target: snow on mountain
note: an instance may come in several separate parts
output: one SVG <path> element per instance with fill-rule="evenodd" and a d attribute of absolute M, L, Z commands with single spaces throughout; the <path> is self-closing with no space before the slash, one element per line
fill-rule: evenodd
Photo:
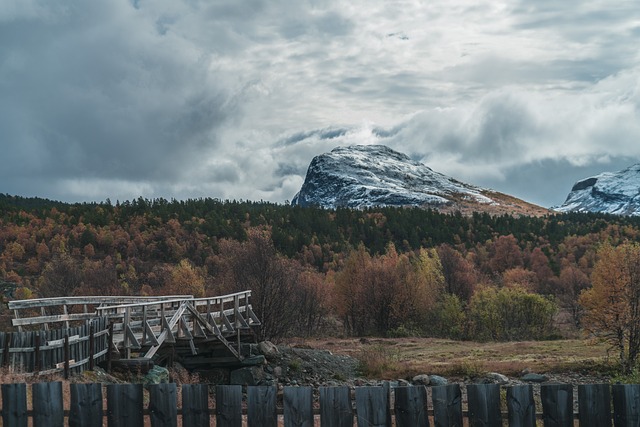
<path fill-rule="evenodd" d="M 640 215 L 640 164 L 636 164 L 616 173 L 607 172 L 578 181 L 573 187 L 564 203 L 560 206 L 551 209 L 560 212 L 595 212 L 625 215 Z"/>
<path fill-rule="evenodd" d="M 359 209 L 378 206 L 410 206 L 429 207 L 447 211 L 468 209 L 475 210 L 494 210 L 505 212 L 505 207 L 512 210 L 524 206 L 542 209 L 502 194 L 461 182 L 435 171 L 423 164 L 411 159 L 406 155 L 395 151 L 383 145 L 356 145 L 345 147 L 337 147 L 330 152 L 315 157 L 309 166 L 305 180 L 300 191 L 292 200 L 292 205 L 307 206 L 319 206 L 331 209 L 346 207 Z"/>

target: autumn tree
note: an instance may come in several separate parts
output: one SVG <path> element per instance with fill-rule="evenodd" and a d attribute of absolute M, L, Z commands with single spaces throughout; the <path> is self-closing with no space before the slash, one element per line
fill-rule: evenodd
<path fill-rule="evenodd" d="M 47 262 L 39 280 L 38 294 L 42 297 L 60 297 L 73 295 L 76 290 L 82 283 L 82 271 L 77 261 L 64 251 L 55 255 L 51 261 Z"/>
<path fill-rule="evenodd" d="M 608 244 L 601 247 L 598 253 L 598 260 L 592 273 L 592 287 L 581 294 L 579 302 L 585 310 L 583 318 L 583 327 L 600 339 L 609 343 L 618 351 L 620 363 L 624 371 L 628 372 L 636 366 L 640 352 L 640 245 L 628 243 L 614 248 Z"/>

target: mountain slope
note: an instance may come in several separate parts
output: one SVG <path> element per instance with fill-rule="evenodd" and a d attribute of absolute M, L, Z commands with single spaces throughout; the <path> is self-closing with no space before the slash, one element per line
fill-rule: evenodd
<path fill-rule="evenodd" d="M 560 206 L 552 209 L 561 212 L 594 212 L 624 215 L 640 215 L 640 164 L 636 164 L 621 171 L 613 173 L 609 172 L 604 173 L 578 181 L 573 187 L 564 203 Z"/>
<path fill-rule="evenodd" d="M 433 170 L 421 163 L 412 160 L 407 156 L 382 145 L 338 147 L 313 159 L 308 169 L 305 181 L 300 191 L 292 200 L 292 205 L 309 206 L 319 206 L 331 209 L 346 207 L 358 209 L 379 206 L 414 206 L 437 209 L 441 211 L 487 211 L 493 213 L 509 213 L 534 215 L 548 213 L 547 210 L 506 195 L 461 182 Z"/>

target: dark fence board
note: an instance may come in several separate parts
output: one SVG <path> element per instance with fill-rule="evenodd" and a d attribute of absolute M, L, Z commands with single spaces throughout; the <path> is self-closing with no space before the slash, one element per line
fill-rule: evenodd
<path fill-rule="evenodd" d="M 370 427 L 387 426 L 390 417 L 389 398 L 389 389 L 381 387 L 357 387 L 355 393 L 357 417 L 357 423 L 358 427 Z"/>
<path fill-rule="evenodd" d="M 248 427 L 277 427 L 277 408 L 276 404 L 277 390 L 275 386 L 256 386 L 247 388 L 247 421 Z"/>
<path fill-rule="evenodd" d="M 502 422 L 500 402 L 500 386 L 497 384 L 467 384 L 468 410 L 469 425 L 473 426 L 496 427 L 502 427 Z"/>
<path fill-rule="evenodd" d="M 573 408 L 573 389 L 572 385 L 566 384 L 555 384 L 551 385 L 541 385 L 541 397 L 543 409 L 543 422 L 545 427 L 571 427 L 574 425 Z"/>
<path fill-rule="evenodd" d="M 210 423 L 210 417 L 208 405 L 208 400 L 209 396 L 208 391 L 208 386 L 205 384 L 182 384 L 182 409 L 183 425 L 191 427 L 208 427 Z"/>
<path fill-rule="evenodd" d="M 27 427 L 28 423 L 27 408 L 26 384 L 22 383 L 16 384 L 2 384 L 1 388 L 2 392 L 2 413 L 3 425 L 15 427 Z"/>
<path fill-rule="evenodd" d="M 71 397 L 69 417 L 69 427 L 102 427 L 103 423 L 103 418 L 102 385 L 98 383 L 90 384 L 83 384 L 75 383 L 70 385 L 70 393 Z"/>
<path fill-rule="evenodd" d="M 519 386 L 515 386 L 507 387 L 507 396 L 508 422 L 510 427 L 536 427 L 536 411 L 533 392 L 533 387 L 530 385 L 521 385 Z"/>
<path fill-rule="evenodd" d="M 112 384 L 107 387 L 107 419 L 109 427 L 144 427 L 143 404 L 143 388 L 141 384 Z"/>
<path fill-rule="evenodd" d="M 636 384 L 612 384 L 612 390 L 614 413 L 614 427 L 635 427 L 640 426 L 640 385 Z"/>
<path fill-rule="evenodd" d="M 34 427 L 64 427 L 64 415 L 62 385 L 61 381 L 52 382 L 34 383 L 32 386 L 33 417 Z"/>
<path fill-rule="evenodd" d="M 611 399 L 610 386 L 607 384 L 595 384 L 593 385 L 579 385 L 578 388 L 579 421 L 581 426 L 608 427 L 612 426 L 611 405 Z"/>
<path fill-rule="evenodd" d="M 395 389 L 395 404 L 394 404 L 396 420 L 396 426 L 401 427 L 429 426 L 427 390 L 425 386 L 417 386 L 415 387 L 400 387 Z"/>
<path fill-rule="evenodd" d="M 344 386 L 342 387 L 321 387 L 319 390 L 320 405 L 321 427 L 353 427 L 354 417 L 349 387 Z"/>
<path fill-rule="evenodd" d="M 242 385 L 218 385 L 216 388 L 216 427 L 242 427 Z"/>
<path fill-rule="evenodd" d="M 461 390 L 459 384 L 449 384 L 451 385 L 437 386 L 432 388 L 432 396 L 434 412 L 434 427 L 463 427 L 462 396 Z"/>
<path fill-rule="evenodd" d="M 149 407 L 150 420 L 152 427 L 177 427 L 177 387 L 175 383 L 162 383 L 149 386 L 149 396 L 150 400 Z"/>
<path fill-rule="evenodd" d="M 312 389 L 309 387 L 285 387 L 283 399 L 284 407 L 284 427 L 314 427 L 313 400 Z"/>

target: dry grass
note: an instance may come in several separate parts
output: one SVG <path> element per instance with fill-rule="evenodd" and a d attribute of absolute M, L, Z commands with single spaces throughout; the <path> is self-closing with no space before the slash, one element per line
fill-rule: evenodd
<path fill-rule="evenodd" d="M 434 374 L 452 377 L 472 377 L 488 372 L 497 372 L 507 375 L 519 375 L 524 369 L 541 373 L 566 372 L 609 372 L 614 364 L 608 357 L 606 345 L 580 339 L 549 341 L 537 341 L 494 343 L 483 343 L 421 338 L 403 338 L 401 339 L 370 339 L 366 340 L 350 339 L 315 340 L 305 343 L 314 348 L 328 349 L 335 353 L 348 355 L 360 360 L 363 375 L 380 378 L 407 378 L 420 373 Z"/>

